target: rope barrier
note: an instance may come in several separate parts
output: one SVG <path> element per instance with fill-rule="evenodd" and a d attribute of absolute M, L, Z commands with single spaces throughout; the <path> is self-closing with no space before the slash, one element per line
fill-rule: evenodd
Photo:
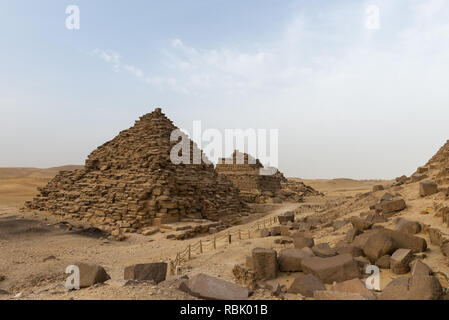
<path fill-rule="evenodd" d="M 279 217 L 275 216 L 257 222 L 257 223 L 244 232 L 240 229 L 233 231 L 229 231 L 225 234 L 218 235 L 214 234 L 212 239 L 205 240 L 201 240 L 194 244 L 190 244 L 182 251 L 177 253 L 176 258 L 173 260 L 169 259 L 170 267 L 170 272 L 172 272 L 178 268 L 181 264 L 186 262 L 192 259 L 192 253 L 198 249 L 199 249 L 199 254 L 203 254 L 205 249 L 210 249 L 217 250 L 217 242 L 225 238 L 228 244 L 232 244 L 232 237 L 236 235 L 239 240 L 247 239 L 251 239 L 252 235 L 251 231 L 255 230 L 259 231 L 262 224 L 264 229 L 274 224 L 279 221 Z M 312 205 L 304 205 L 296 209 L 295 212 L 301 213 L 305 212 L 309 210 L 320 210 L 325 208 L 321 205 L 316 204 Z"/>

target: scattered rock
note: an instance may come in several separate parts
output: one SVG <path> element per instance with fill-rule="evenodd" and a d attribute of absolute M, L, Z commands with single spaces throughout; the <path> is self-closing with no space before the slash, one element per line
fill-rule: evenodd
<path fill-rule="evenodd" d="M 374 186 L 373 187 L 373 192 L 381 191 L 384 190 L 384 186 L 382 185 L 376 185 Z"/>
<path fill-rule="evenodd" d="M 179 289 L 180 290 L 198 298 L 213 300 L 248 300 L 249 292 L 248 288 L 242 287 L 230 282 L 218 278 L 203 274 L 198 274 L 188 280 L 181 282 Z"/>
<path fill-rule="evenodd" d="M 370 229 L 372 227 L 372 223 L 369 222 L 358 217 L 351 217 L 351 219 L 350 220 L 355 230 L 356 229 L 363 231 Z"/>
<path fill-rule="evenodd" d="M 356 228 L 351 228 L 346 235 L 345 241 L 348 243 L 352 243 L 355 239 L 356 237 L 362 233 L 362 231 Z"/>
<path fill-rule="evenodd" d="M 315 245 L 312 249 L 313 252 L 316 256 L 324 258 L 329 257 L 331 257 L 337 255 L 337 252 L 333 249 L 330 247 L 328 243 L 320 243 L 322 244 Z"/>
<path fill-rule="evenodd" d="M 410 278 L 406 277 L 400 277 L 392 280 L 382 292 L 379 298 L 382 300 L 439 300 L 442 296 L 442 288 L 438 279 L 433 276 L 418 275 Z"/>
<path fill-rule="evenodd" d="M 277 253 L 275 250 L 263 248 L 256 248 L 252 250 L 252 256 L 254 268 L 254 272 L 257 280 L 270 280 L 276 278 L 277 272 Z"/>
<path fill-rule="evenodd" d="M 293 239 L 294 247 L 298 249 L 301 249 L 305 247 L 309 247 L 310 248 L 314 246 L 314 242 L 313 235 L 309 233 L 305 232 L 298 232 L 292 235 Z"/>
<path fill-rule="evenodd" d="M 149 236 L 155 234 L 161 230 L 157 227 L 151 227 L 149 228 L 143 229 L 142 231 L 142 235 L 147 236 Z"/>
<path fill-rule="evenodd" d="M 284 236 L 282 237 L 277 239 L 276 238 L 274 242 L 278 244 L 288 244 L 293 243 L 293 240 L 289 237 Z"/>
<path fill-rule="evenodd" d="M 358 257 L 363 255 L 363 250 L 353 245 L 343 243 L 339 243 L 335 248 L 338 254 L 342 254 L 347 253 L 351 254 L 354 257 Z"/>
<path fill-rule="evenodd" d="M 270 235 L 273 236 L 277 236 L 281 235 L 281 227 L 279 226 L 274 226 L 270 228 Z"/>
<path fill-rule="evenodd" d="M 325 283 L 341 282 L 347 280 L 360 277 L 360 271 L 357 263 L 350 254 L 343 254 L 332 257 L 325 258 L 315 257 L 305 258 L 302 262 L 302 267 L 305 274 L 313 274 Z"/>
<path fill-rule="evenodd" d="M 324 285 L 318 278 L 311 274 L 302 274 L 296 277 L 294 281 L 288 290 L 289 293 L 299 293 L 307 297 L 313 297 L 315 291 L 320 290 L 326 290 Z"/>
<path fill-rule="evenodd" d="M 410 249 L 399 249 L 395 251 L 391 257 L 390 262 L 391 268 L 393 273 L 398 274 L 404 274 L 410 271 L 409 263 L 410 263 L 413 257 L 412 253 Z"/>
<path fill-rule="evenodd" d="M 43 262 L 46 262 L 52 260 L 56 260 L 56 257 L 52 255 L 50 256 L 49 256 L 43 259 Z"/>
<path fill-rule="evenodd" d="M 380 300 L 406 300 L 408 297 L 408 292 L 409 278 L 407 277 L 400 277 L 391 281 L 382 291 L 382 292 L 379 297 Z"/>
<path fill-rule="evenodd" d="M 397 246 L 392 237 L 389 235 L 382 232 L 377 232 L 370 237 L 366 242 L 363 248 L 363 251 L 370 261 L 373 263 L 383 256 L 392 254 L 396 250 Z"/>
<path fill-rule="evenodd" d="M 411 273 L 412 277 L 417 276 L 428 276 L 433 274 L 433 273 L 430 267 L 426 264 L 419 260 L 415 260 L 411 265 Z"/>
<path fill-rule="evenodd" d="M 391 256 L 389 255 L 384 255 L 375 262 L 375 265 L 382 269 L 390 269 L 391 261 Z"/>
<path fill-rule="evenodd" d="M 398 218 L 396 222 L 396 226 L 395 230 L 401 232 L 412 234 L 416 234 L 422 231 L 422 227 L 420 223 L 416 221 L 412 221 L 402 218 Z"/>
<path fill-rule="evenodd" d="M 138 264 L 126 267 L 124 271 L 124 279 L 126 280 L 149 281 L 153 281 L 157 284 L 165 280 L 166 280 L 167 268 L 167 263 L 162 262 L 156 263 Z"/>
<path fill-rule="evenodd" d="M 297 272 L 302 271 L 302 261 L 306 258 L 314 256 L 314 254 L 310 248 L 306 247 L 301 249 L 291 248 L 285 249 L 280 252 L 279 257 L 279 267 L 280 271 L 285 272 Z"/>
<path fill-rule="evenodd" d="M 425 197 L 436 193 L 438 192 L 438 186 L 435 182 L 431 181 L 424 181 L 420 183 L 420 191 L 419 189 L 420 195 L 421 197 Z"/>
<path fill-rule="evenodd" d="M 9 295 L 10 293 L 8 291 L 0 289 L 0 295 Z"/>
<path fill-rule="evenodd" d="M 93 264 L 81 263 L 74 264 L 79 268 L 80 274 L 80 288 L 84 288 L 92 286 L 99 283 L 103 283 L 111 278 L 110 277 L 102 266 Z"/>
<path fill-rule="evenodd" d="M 439 281 L 436 277 L 432 276 L 415 276 L 410 279 L 409 286 L 409 300 L 439 300 L 442 296 L 442 289 L 441 285 Z"/>

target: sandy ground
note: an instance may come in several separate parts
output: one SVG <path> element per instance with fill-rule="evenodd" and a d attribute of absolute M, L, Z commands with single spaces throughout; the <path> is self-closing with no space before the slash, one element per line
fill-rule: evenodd
<path fill-rule="evenodd" d="M 8 291 L 10 295 L 0 295 L 0 299 L 192 299 L 172 286 L 144 284 L 133 286 L 125 286 L 122 281 L 124 268 L 130 264 L 166 261 L 175 258 L 177 252 L 183 251 L 188 244 L 195 245 L 199 240 L 206 241 L 213 238 L 210 234 L 183 241 L 167 240 L 162 232 L 149 237 L 133 234 L 125 241 L 120 242 L 104 239 L 100 233 L 84 234 L 62 227 L 58 218 L 46 213 L 20 212 L 20 208 L 24 200 L 29 200 L 36 192 L 36 187 L 45 184 L 59 169 L 48 169 L 44 172 L 34 169 L 30 171 L 20 169 L 0 169 L 0 276 L 4 276 L 6 280 L 0 281 L 0 289 Z M 256 247 L 274 248 L 279 251 L 291 245 L 274 244 L 274 237 L 247 239 L 246 230 L 255 230 L 257 223 L 286 211 L 293 210 L 302 204 L 285 203 L 278 205 L 270 205 L 253 214 L 241 225 L 222 231 L 218 236 L 241 229 L 244 235 L 242 240 L 235 238 L 230 245 L 223 240 L 217 242 L 217 250 L 205 245 L 203 255 L 196 250 L 192 253 L 192 259 L 182 266 L 181 273 L 188 275 L 204 273 L 233 281 L 232 268 L 236 264 L 245 262 L 245 257 Z M 347 218 L 368 210 L 369 205 L 375 203 L 386 191 L 376 192 L 364 197 L 360 195 L 371 190 L 373 185 L 392 183 L 387 181 L 358 181 L 347 179 L 333 180 L 304 180 L 304 182 L 323 192 L 326 196 L 309 198 L 306 202 L 323 204 L 329 201 L 339 204 L 329 213 L 338 215 L 339 219 Z M 64 286 L 66 267 L 78 261 L 101 264 L 113 279 L 104 284 L 77 291 L 67 291 Z M 433 203 L 439 200 L 438 195 L 424 199 L 418 198 L 418 184 L 412 184 L 387 191 L 399 193 L 406 200 L 408 208 L 397 215 L 406 217 L 440 229 L 449 234 L 448 228 L 442 225 L 441 218 L 434 217 L 433 213 L 422 215 L 421 211 L 433 207 Z M 419 234 L 430 244 L 424 261 L 438 273 L 443 287 L 449 287 L 446 277 L 449 273 L 448 261 L 435 246 L 431 245 L 427 235 Z M 314 234 L 316 243 L 328 242 L 333 245 L 343 238 L 351 225 L 347 225 L 335 231 L 331 228 L 317 230 Z M 250 299 L 270 299 L 275 298 L 266 290 L 257 290 Z M 381 286 L 382 288 L 394 277 L 389 270 L 381 270 Z M 288 287 L 295 277 L 294 273 L 280 275 L 279 282 Z M 384 226 L 393 227 L 395 219 L 391 219 Z M 293 299 L 302 299 L 300 295 L 286 295 Z M 300 215 L 311 215 L 315 212 L 305 212 Z M 77 222 L 78 226 L 88 227 Z"/>

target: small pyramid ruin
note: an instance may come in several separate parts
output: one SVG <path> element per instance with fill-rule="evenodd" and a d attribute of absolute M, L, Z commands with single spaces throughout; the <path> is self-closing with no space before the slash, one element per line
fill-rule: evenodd
<path fill-rule="evenodd" d="M 275 168 L 269 167 L 265 168 L 259 160 L 246 153 L 242 153 L 235 149 L 230 158 L 220 158 L 215 170 L 220 174 L 225 176 L 239 189 L 242 196 L 245 201 L 251 203 L 269 203 L 282 201 L 282 200 L 294 202 L 302 202 L 305 196 L 320 196 L 322 194 L 300 181 L 285 178 L 282 172 Z"/>
<path fill-rule="evenodd" d="M 216 166 L 216 171 L 222 176 L 224 176 L 231 180 L 235 187 L 239 189 L 244 200 L 251 203 L 258 202 L 267 202 L 268 199 L 279 196 L 281 191 L 280 179 L 274 175 L 267 175 L 263 174 L 264 167 L 259 160 L 254 158 L 246 153 L 242 153 L 237 150 L 235 150 L 229 159 L 224 158 L 220 158 Z"/>
<path fill-rule="evenodd" d="M 99 147 L 88 156 L 83 169 L 72 171 L 62 171 L 44 187 L 39 189 L 40 193 L 30 202 L 25 203 L 28 209 L 47 211 L 71 219 L 87 221 L 106 230 L 119 230 L 125 232 L 138 232 L 145 227 L 177 222 L 187 219 L 206 219 L 216 221 L 246 211 L 246 206 L 240 197 L 239 192 L 227 178 L 217 174 L 214 167 L 192 141 L 187 138 L 191 146 L 191 160 L 195 151 L 199 151 L 203 156 L 199 164 L 174 164 L 170 159 L 171 148 L 178 143 L 170 140 L 171 133 L 178 128 L 157 108 L 154 112 L 144 115 L 130 128 L 119 133 L 117 137 Z"/>

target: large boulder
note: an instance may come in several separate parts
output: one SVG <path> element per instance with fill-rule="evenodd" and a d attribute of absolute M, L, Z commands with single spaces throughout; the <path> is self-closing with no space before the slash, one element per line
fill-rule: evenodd
<path fill-rule="evenodd" d="M 231 282 L 207 275 L 203 274 L 198 274 L 190 279 L 182 282 L 179 287 L 180 290 L 198 298 L 212 300 L 245 300 L 249 297 L 249 292 L 248 288 L 239 286 Z"/>
<path fill-rule="evenodd" d="M 398 200 L 386 200 L 381 202 L 376 208 L 377 209 L 382 212 L 383 215 L 388 217 L 397 212 L 404 210 L 406 206 L 405 200 L 401 199 L 396 199 Z"/>
<path fill-rule="evenodd" d="M 98 283 L 103 283 L 110 279 L 110 277 L 102 266 L 94 264 L 79 263 L 74 264 L 79 268 L 80 276 L 80 288 L 86 288 Z"/>
<path fill-rule="evenodd" d="M 281 230 L 282 232 L 281 226 L 274 226 L 270 228 L 270 235 L 273 236 L 277 236 L 281 235 Z"/>
<path fill-rule="evenodd" d="M 288 290 L 289 293 L 294 293 L 298 294 L 299 293 L 307 297 L 313 297 L 315 291 L 320 290 L 326 290 L 324 285 L 318 278 L 311 274 L 300 274 L 294 281 Z"/>
<path fill-rule="evenodd" d="M 420 237 L 405 233 L 388 229 L 385 229 L 380 231 L 391 236 L 397 244 L 397 248 L 411 249 L 413 253 L 425 252 L 427 249 L 427 243 L 425 239 Z"/>
<path fill-rule="evenodd" d="M 411 234 L 416 234 L 422 231 L 422 227 L 420 223 L 416 221 L 412 221 L 402 218 L 398 218 L 396 222 L 396 225 L 395 230 L 401 232 Z"/>
<path fill-rule="evenodd" d="M 420 191 L 419 189 L 420 195 L 421 197 L 425 197 L 436 193 L 438 192 L 438 186 L 435 182 L 431 181 L 424 181 L 420 183 Z"/>
<path fill-rule="evenodd" d="M 312 274 L 325 283 L 341 282 L 347 280 L 360 277 L 360 273 L 357 262 L 356 262 L 351 254 L 343 254 L 332 257 L 325 258 L 315 257 L 306 258 L 302 262 L 303 273 Z"/>
<path fill-rule="evenodd" d="M 301 249 L 305 247 L 309 247 L 310 248 L 314 246 L 314 242 L 313 235 L 307 232 L 298 232 L 293 234 L 293 239 L 294 247 L 298 249 Z"/>
<path fill-rule="evenodd" d="M 407 277 L 400 277 L 391 281 L 382 291 L 382 292 L 379 297 L 380 300 L 406 300 L 408 297 L 408 292 L 409 278 Z"/>
<path fill-rule="evenodd" d="M 383 290 L 379 298 L 382 300 L 439 300 L 442 296 L 442 288 L 440 282 L 436 277 L 427 275 L 416 275 L 418 276 L 396 278 L 389 283 Z"/>
<path fill-rule="evenodd" d="M 126 280 L 149 281 L 153 281 L 157 284 L 165 280 L 167 272 L 167 263 L 162 262 L 156 263 L 138 264 L 129 266 L 125 268 L 124 273 L 124 279 Z"/>
<path fill-rule="evenodd" d="M 360 236 L 354 241 L 354 245 L 361 247 L 365 254 L 373 264 L 381 257 L 385 255 L 391 255 L 395 250 L 403 248 L 406 249 L 410 249 L 414 253 L 424 252 L 427 248 L 426 240 L 420 237 L 401 232 L 388 229 L 380 229 L 371 232 Z"/>
<path fill-rule="evenodd" d="M 338 283 L 332 285 L 331 289 L 329 290 L 333 291 L 358 294 L 370 300 L 374 300 L 377 298 L 375 294 L 366 287 L 365 283 L 360 280 L 361 279 L 355 278 L 357 279 L 353 279 Z"/>
<path fill-rule="evenodd" d="M 374 263 L 383 256 L 387 255 L 391 255 L 396 249 L 397 245 L 391 236 L 385 233 L 381 232 L 377 232 L 370 237 L 366 242 L 363 248 L 364 253 L 371 262 Z"/>
<path fill-rule="evenodd" d="M 443 291 L 441 285 L 439 281 L 436 277 L 423 275 L 423 276 L 418 275 L 411 277 L 409 284 L 409 300 L 438 300 L 442 297 Z"/>
<path fill-rule="evenodd" d="M 431 268 L 426 264 L 419 260 L 415 260 L 411 265 L 411 273 L 412 277 L 419 276 L 426 276 L 433 275 L 433 272 Z"/>
<path fill-rule="evenodd" d="M 277 272 L 277 253 L 274 249 L 260 248 L 254 248 L 252 251 L 252 256 L 254 272 L 257 280 L 270 280 L 276 278 Z"/>
<path fill-rule="evenodd" d="M 302 271 L 302 263 L 303 259 L 314 256 L 314 254 L 310 248 L 306 247 L 301 249 L 291 248 L 285 249 L 280 252 L 279 257 L 279 267 L 280 271 L 285 272 L 297 272 Z"/>

